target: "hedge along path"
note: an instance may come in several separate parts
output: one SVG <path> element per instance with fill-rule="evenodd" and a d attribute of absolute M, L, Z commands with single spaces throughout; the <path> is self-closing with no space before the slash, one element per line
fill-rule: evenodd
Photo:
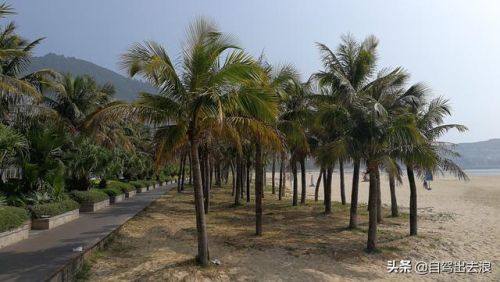
<path fill-rule="evenodd" d="M 169 184 L 158 189 L 139 194 L 135 197 L 94 213 L 80 213 L 80 218 L 50 230 L 42 231 L 32 231 L 29 238 L 13 245 L 0 249 L 0 281 L 44 281 L 83 254 L 72 250 L 83 245 L 84 252 L 101 241 L 131 218 L 144 209 L 152 202 L 177 184 Z"/>

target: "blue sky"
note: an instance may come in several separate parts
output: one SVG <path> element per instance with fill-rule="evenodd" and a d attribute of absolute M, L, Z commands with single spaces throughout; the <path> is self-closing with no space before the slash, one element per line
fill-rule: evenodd
<path fill-rule="evenodd" d="M 494 82 L 500 79 L 500 1 L 419 0 L 409 1 L 386 0 L 344 1 L 315 1 L 255 0 L 251 1 L 219 0 L 208 1 L 122 0 L 47 0 L 41 1 L 18 0 L 10 2 L 19 14 L 12 17 L 20 27 L 21 34 L 27 38 L 48 37 L 36 51 L 36 56 L 51 52 L 88 60 L 113 70 L 119 70 L 118 61 L 120 56 L 132 43 L 151 39 L 160 42 L 173 57 L 178 57 L 185 30 L 188 24 L 198 16 L 206 16 L 216 21 L 222 31 L 230 33 L 237 37 L 242 46 L 252 54 L 258 55 L 263 51 L 272 63 L 291 63 L 299 69 L 304 79 L 321 67 L 315 42 L 325 43 L 333 48 L 339 43 L 341 34 L 350 33 L 360 40 L 371 33 L 380 39 L 379 54 L 380 58 L 379 67 L 389 67 L 402 66 L 411 73 L 413 82 L 422 81 L 432 88 L 435 95 L 441 95 L 450 99 L 453 106 L 453 116 L 446 122 L 466 124 L 471 130 L 466 134 L 450 133 L 443 140 L 454 142 L 470 142 L 500 137 L 500 94 Z"/>

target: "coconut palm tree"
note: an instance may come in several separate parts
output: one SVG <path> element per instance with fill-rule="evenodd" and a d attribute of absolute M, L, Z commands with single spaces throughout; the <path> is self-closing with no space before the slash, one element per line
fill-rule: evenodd
<path fill-rule="evenodd" d="M 106 84 L 102 86 L 97 85 L 93 78 L 87 75 L 74 77 L 69 74 L 65 74 L 61 79 L 53 91 L 47 93 L 44 97 L 44 104 L 56 111 L 61 119 L 70 130 L 76 133 L 83 130 L 88 117 L 94 112 L 105 107 L 109 103 L 110 103 L 115 92 L 114 87 L 110 84 Z"/>
<path fill-rule="evenodd" d="M 281 97 L 281 111 L 278 122 L 278 128 L 284 134 L 290 154 L 290 167 L 292 168 L 293 182 L 293 192 L 292 203 L 294 206 L 298 205 L 298 189 L 299 185 L 297 179 L 298 174 L 297 165 L 299 163 L 301 167 L 301 190 L 300 203 L 305 204 L 306 194 L 305 159 L 310 152 L 307 135 L 308 124 L 311 118 L 310 105 L 310 91 L 308 83 L 300 83 L 296 77 L 291 77 L 290 80 L 283 90 Z"/>
<path fill-rule="evenodd" d="M 448 100 L 438 97 L 427 102 L 425 99 L 421 99 L 414 103 L 410 103 L 409 112 L 415 116 L 417 129 L 425 136 L 426 142 L 412 146 L 400 155 L 406 166 L 406 170 L 410 188 L 410 235 L 414 236 L 417 235 L 417 192 L 415 174 L 422 176 L 427 172 L 447 172 L 452 174 L 460 180 L 469 180 L 464 171 L 452 160 L 459 156 L 448 143 L 440 142 L 438 139 L 450 130 L 454 129 L 463 132 L 467 130 L 466 126 L 459 124 L 444 124 L 444 118 L 451 115 L 451 109 Z M 429 90 L 420 85 L 423 93 L 422 98 Z"/>
<path fill-rule="evenodd" d="M 3 175 L 6 169 L 7 169 L 12 165 L 19 165 L 26 156 L 29 148 L 29 144 L 25 136 L 17 132 L 13 129 L 6 126 L 0 123 L 0 183 L 3 179 Z"/>
<path fill-rule="evenodd" d="M 133 45 L 122 57 L 123 66 L 131 77 L 140 76 L 146 79 L 159 90 L 159 94 L 141 93 L 140 98 L 131 105 L 116 103 L 107 107 L 106 114 L 96 115 L 96 118 L 113 118 L 120 114 L 139 117 L 144 121 L 155 126 L 156 162 L 160 163 L 169 157 L 171 151 L 185 144 L 189 144 L 193 173 L 193 183 L 196 213 L 196 222 L 198 238 L 198 260 L 201 265 L 208 266 L 208 240 L 204 210 L 202 180 L 200 165 L 199 148 L 209 135 L 215 132 L 235 132 L 235 127 L 250 124 L 250 119 L 246 117 L 249 112 L 273 112 L 268 103 L 274 99 L 255 91 L 239 91 L 241 82 L 254 78 L 260 69 L 253 59 L 238 47 L 234 39 L 220 32 L 214 24 L 205 18 L 199 18 L 189 28 L 178 69 L 162 46 L 154 42 Z"/>
<path fill-rule="evenodd" d="M 357 42 L 351 35 L 343 35 L 342 42 L 334 52 L 324 44 L 317 43 L 320 52 L 324 70 L 313 74 L 312 78 L 318 81 L 320 86 L 328 86 L 337 93 L 334 103 L 341 105 L 350 111 L 356 106 L 356 98 L 366 91 L 366 88 L 372 86 L 370 82 L 375 71 L 377 58 L 376 49 L 378 45 L 378 41 L 374 36 L 370 36 L 361 42 Z M 351 138 L 349 145 L 355 150 L 350 151 L 350 158 L 354 164 L 352 186 L 350 220 L 349 228 L 357 228 L 357 210 L 359 179 L 359 173 L 361 158 L 358 152 L 360 147 L 356 142 L 357 138 Z M 354 128 L 351 132 L 360 132 L 360 130 Z M 353 126 L 360 124 L 352 120 Z"/>
<path fill-rule="evenodd" d="M 255 191 L 256 225 L 256 236 L 262 235 L 262 201 L 264 189 L 264 164 L 263 155 L 265 146 L 273 151 L 282 151 L 284 141 L 276 126 L 278 122 L 278 113 L 280 97 L 283 97 L 288 94 L 289 86 L 296 81 L 298 76 L 296 70 L 292 67 L 286 65 L 282 67 L 274 68 L 269 64 L 263 61 L 262 56 L 259 60 L 261 71 L 252 79 L 245 82 L 240 90 L 248 95 L 256 95 L 258 92 L 265 100 L 266 106 L 258 110 L 254 106 L 245 111 L 250 118 L 249 122 L 245 124 L 246 130 L 253 133 L 253 139 L 255 146 Z"/>
<path fill-rule="evenodd" d="M 350 135 L 355 136 L 358 144 L 362 144 L 361 155 L 364 159 L 370 176 L 369 193 L 369 223 L 367 247 L 368 251 L 376 251 L 377 223 L 380 219 L 379 215 L 380 207 L 379 171 L 382 166 L 392 171 L 397 171 L 397 164 L 392 156 L 395 151 L 400 151 L 412 146 L 419 146 L 426 139 L 417 128 L 415 118 L 404 109 L 409 102 L 417 99 L 411 91 L 402 90 L 409 77 L 400 67 L 390 71 L 384 70 L 380 71 L 374 80 L 368 84 L 363 93 L 358 97 L 357 106 L 352 108 L 351 115 L 357 123 L 355 130 L 362 130 Z"/>
<path fill-rule="evenodd" d="M 33 73 L 25 74 L 27 66 L 29 65 L 33 49 L 43 41 L 43 37 L 33 41 L 29 41 L 20 36 L 16 32 L 17 27 L 13 22 L 9 22 L 4 26 L 0 28 L 0 120 L 3 121 L 12 117 L 7 114 L 12 111 L 12 107 L 18 107 L 17 111 L 22 111 L 29 113 L 25 106 L 41 98 L 41 91 L 46 87 L 50 87 L 52 78 L 53 79 L 57 76 L 56 72 L 47 69 L 38 71 Z M 0 4 L 0 19 L 15 13 L 11 6 L 4 4 Z"/>

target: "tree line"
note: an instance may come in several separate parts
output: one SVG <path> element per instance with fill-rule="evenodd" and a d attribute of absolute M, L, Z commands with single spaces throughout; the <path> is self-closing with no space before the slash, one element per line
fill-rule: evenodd
<path fill-rule="evenodd" d="M 198 263 L 208 266 L 209 254 L 206 215 L 210 209 L 210 193 L 212 185 L 220 186 L 231 181 L 235 207 L 243 200 L 255 202 L 255 234 L 261 236 L 264 204 L 265 170 L 271 166 L 271 194 L 282 201 L 287 186 L 285 174 L 290 169 L 292 176 L 292 206 L 306 203 L 306 159 L 312 159 L 321 169 L 315 187 L 315 201 L 322 185 L 324 197 L 324 213 L 332 213 L 333 170 L 338 166 L 340 174 L 341 203 L 347 205 L 345 186 L 351 184 L 349 229 L 357 229 L 359 177 L 364 167 L 369 178 L 369 218 L 367 248 L 370 252 L 377 249 L 377 224 L 381 222 L 380 178 L 386 174 L 389 178 L 392 216 L 399 216 L 395 188 L 406 177 L 410 187 L 410 235 L 417 235 L 417 178 L 428 172 L 449 172 L 461 179 L 467 179 L 466 174 L 452 160 L 457 154 L 438 140 L 449 130 L 466 131 L 467 127 L 457 124 L 445 124 L 444 119 L 451 114 L 449 101 L 442 97 L 434 97 L 423 83 L 410 84 L 410 74 L 402 68 L 378 68 L 377 39 L 372 35 L 359 42 L 349 35 L 344 35 L 335 50 L 316 42 L 323 66 L 304 82 L 293 65 L 271 65 L 263 55 L 256 58 L 247 53 L 231 36 L 221 32 L 213 22 L 200 17 L 189 26 L 180 57 L 176 60 L 159 44 L 153 41 L 133 44 L 121 57 L 120 63 L 129 76 L 145 79 L 157 89 L 157 93 L 143 93 L 132 103 L 112 100 L 113 88 L 109 85 L 97 86 L 90 77 L 62 76 L 48 69 L 21 77 L 23 67 L 28 63 L 31 50 L 39 41 L 27 42 L 6 27 L 0 35 L 2 72 L 0 80 L 1 118 L 0 136 L 16 136 L 17 140 L 2 148 L 1 170 L 8 166 L 23 167 L 23 181 L 29 177 L 21 159 L 27 155 L 34 161 L 40 149 L 49 150 L 44 156 L 63 151 L 61 157 L 35 161 L 61 161 L 64 165 L 66 182 L 70 187 L 88 188 L 89 172 L 100 173 L 103 180 L 111 170 L 117 175 L 142 173 L 149 177 L 156 177 L 160 174 L 178 175 L 178 192 L 182 191 L 186 180 L 193 184 L 198 246 Z M 54 148 L 35 148 L 30 131 L 36 131 L 38 138 L 69 139 Z M 86 168 L 89 156 L 110 154 L 109 158 L 100 159 L 91 170 Z M 344 166 L 349 163 L 353 166 L 352 182 L 344 177 Z M 1 16 L 9 14 L 10 8 L 4 5 L 1 9 Z M 55 140 L 44 144 L 59 144 Z M 254 190 L 251 196 L 252 177 Z"/>

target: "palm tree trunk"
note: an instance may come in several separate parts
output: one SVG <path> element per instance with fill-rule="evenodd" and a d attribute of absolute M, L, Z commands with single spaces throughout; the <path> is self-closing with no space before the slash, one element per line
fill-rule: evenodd
<path fill-rule="evenodd" d="M 247 160 L 246 169 L 246 202 L 249 203 L 250 201 L 250 168 L 251 164 L 250 159 Z"/>
<path fill-rule="evenodd" d="M 236 178 L 234 166 L 233 162 L 231 160 L 230 165 L 231 172 L 232 178 L 232 194 L 230 195 L 234 196 L 236 188 Z"/>
<path fill-rule="evenodd" d="M 407 166 L 407 171 L 410 188 L 410 235 L 412 236 L 416 236 L 417 234 L 417 191 L 414 174 L 413 167 L 408 165 Z"/>
<path fill-rule="evenodd" d="M 293 206 L 297 206 L 298 204 L 298 192 L 297 173 L 297 164 L 294 158 L 292 158 L 292 163 L 291 163 L 293 178 L 293 195 L 292 204 Z"/>
<path fill-rule="evenodd" d="M 181 179 L 180 190 L 183 191 L 184 191 L 185 175 L 185 170 L 186 164 L 187 154 L 188 153 L 184 154 L 182 162 L 182 168 Z"/>
<path fill-rule="evenodd" d="M 242 171 L 241 184 L 241 188 L 242 186 L 240 193 L 241 191 L 240 198 L 242 199 L 244 198 L 244 194 L 246 189 L 246 185 L 247 173 L 246 164 L 245 160 L 242 160 L 241 171 Z"/>
<path fill-rule="evenodd" d="M 180 159 L 178 175 L 176 176 L 178 176 L 177 187 L 177 192 L 180 193 L 181 191 L 181 180 L 180 182 L 181 178 L 182 170 L 182 166 L 184 155 L 182 155 Z"/>
<path fill-rule="evenodd" d="M 282 191 L 282 195 L 280 196 L 284 197 L 286 193 L 286 185 L 287 175 L 286 160 L 286 156 L 287 155 L 283 154 L 282 159 L 283 176 Z"/>
<path fill-rule="evenodd" d="M 204 159 L 205 179 L 205 214 L 208 214 L 209 210 L 210 201 L 211 177 L 210 171 L 209 156 L 208 152 L 207 152 Z"/>
<path fill-rule="evenodd" d="M 318 201 L 319 191 L 321 180 L 322 177 L 324 173 L 324 169 L 323 166 L 320 170 L 320 173 L 316 183 L 315 190 L 315 199 L 316 203 Z"/>
<path fill-rule="evenodd" d="M 282 158 L 281 157 L 280 166 L 279 178 L 278 195 L 278 200 L 282 200 L 283 191 L 284 179 L 284 163 Z"/>
<path fill-rule="evenodd" d="M 272 194 L 275 195 L 275 169 L 276 159 L 276 155 L 274 154 L 273 153 L 272 170 L 272 175 L 271 179 L 272 185 Z"/>
<path fill-rule="evenodd" d="M 394 217 L 398 217 L 399 215 L 397 201 L 395 187 L 395 178 L 393 174 L 391 173 L 389 173 L 389 182 L 391 197 L 391 216 Z"/>
<path fill-rule="evenodd" d="M 242 187 L 241 182 L 242 175 L 241 174 L 241 157 L 238 155 L 236 159 L 236 182 L 234 200 L 234 204 L 236 205 L 240 205 L 240 192 Z"/>
<path fill-rule="evenodd" d="M 197 230 L 198 246 L 198 255 L 197 259 L 199 263 L 203 266 L 208 266 L 209 261 L 208 238 L 206 228 L 206 224 L 203 199 L 204 198 L 203 193 L 201 175 L 201 171 L 198 152 L 198 142 L 196 139 L 190 138 L 190 151 L 193 169 L 193 184 L 195 201 L 196 221 Z"/>
<path fill-rule="evenodd" d="M 341 201 L 342 205 L 346 205 L 345 187 L 344 170 L 344 165 L 343 161 L 341 161 L 339 162 L 340 178 L 340 183 Z"/>
<path fill-rule="evenodd" d="M 189 185 L 192 185 L 192 181 L 193 177 L 192 172 L 192 165 L 191 158 L 190 154 L 188 154 L 189 162 L 190 171 L 189 172 Z"/>
<path fill-rule="evenodd" d="M 380 171 L 378 168 L 376 172 L 377 196 L 377 223 L 381 223 L 383 219 L 382 208 L 381 194 L 380 175 Z"/>
<path fill-rule="evenodd" d="M 263 183 L 263 169 L 262 154 L 262 150 L 261 145 L 258 139 L 255 145 L 256 150 L 255 161 L 255 201 L 256 223 L 256 235 L 261 237 L 262 233 L 262 205 Z"/>
<path fill-rule="evenodd" d="M 358 199 L 359 179 L 360 165 L 360 161 L 359 159 L 355 159 L 353 163 L 353 171 L 352 188 L 351 199 L 350 214 L 350 218 L 349 229 L 353 229 L 357 228 L 357 215 Z"/>
<path fill-rule="evenodd" d="M 324 198 L 325 214 L 330 214 L 331 212 L 331 205 L 332 201 L 331 201 L 332 181 L 333 167 L 330 165 L 328 165 L 323 177 L 324 181 Z"/>
<path fill-rule="evenodd" d="M 377 164 L 373 162 L 367 162 L 369 166 L 369 173 L 370 177 L 369 188 L 369 223 L 368 230 L 367 251 L 370 252 L 375 251 L 377 248 L 377 206 L 378 196 L 377 187 L 376 172 L 378 169 Z"/>
<path fill-rule="evenodd" d="M 304 157 L 300 159 L 301 171 L 301 198 L 300 202 L 301 204 L 305 204 L 306 200 L 306 172 L 305 163 L 305 159 Z"/>

